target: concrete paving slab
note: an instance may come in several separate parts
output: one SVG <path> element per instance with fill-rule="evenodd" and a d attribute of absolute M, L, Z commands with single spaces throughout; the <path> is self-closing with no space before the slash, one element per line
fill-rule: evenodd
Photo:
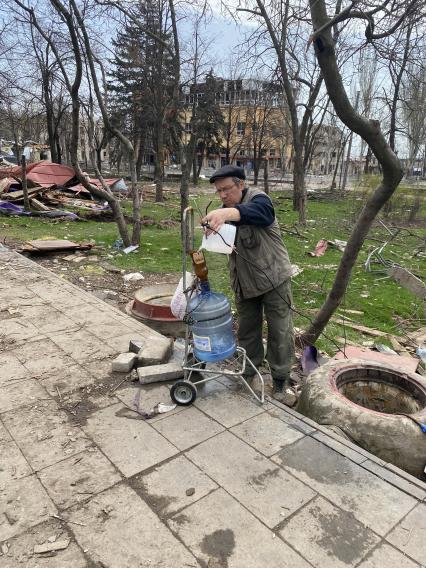
<path fill-rule="evenodd" d="M 12 539 L 8 540 L 8 553 L 0 558 L 0 563 L 3 568 L 16 568 L 18 565 L 26 568 L 87 568 L 87 564 L 85 556 L 79 547 L 75 542 L 72 534 L 66 530 L 59 521 L 53 519 L 29 529 L 24 533 Z M 34 554 L 34 546 L 47 542 L 54 537 L 57 540 L 70 539 L 70 543 L 67 548 L 50 555 L 42 554 L 44 555 Z"/>
<path fill-rule="evenodd" d="M 184 510 L 168 521 L 168 525 L 172 528 L 204 566 L 212 566 L 232 568 L 257 568 L 261 567 L 276 568 L 308 568 L 309 564 L 286 544 L 278 538 L 251 514 L 236 500 L 226 493 L 223 489 L 219 489 Z"/>
<path fill-rule="evenodd" d="M 269 527 L 273 528 L 315 496 L 315 492 L 233 435 L 228 432 L 224 432 L 190 450 L 186 455 L 192 461 Z"/>
<path fill-rule="evenodd" d="M 0 420 L 0 490 L 5 488 L 6 484 L 13 480 L 28 476 L 32 473 L 32 470 L 22 453 L 18 447 L 4 427 Z"/>
<path fill-rule="evenodd" d="M 50 396 L 55 397 L 59 396 L 58 394 L 58 390 L 62 395 L 92 384 L 94 381 L 93 375 L 89 373 L 87 369 L 75 363 L 67 367 L 51 372 L 44 372 L 39 380 L 40 384 L 46 389 Z"/>
<path fill-rule="evenodd" d="M 271 404 L 268 409 L 268 413 L 272 416 L 277 418 L 281 420 L 291 428 L 289 429 L 295 430 L 304 434 L 309 435 L 316 431 L 316 428 L 309 425 L 289 412 L 291 409 L 284 410 L 278 407 Z"/>
<path fill-rule="evenodd" d="M 198 500 L 218 488 L 217 484 L 184 456 L 178 456 L 146 473 L 138 475 L 132 481 L 132 486 L 161 518 L 168 517 Z"/>
<path fill-rule="evenodd" d="M 39 401 L 33 406 L 21 407 L 12 411 L 2 414 L 2 420 L 32 467 L 36 471 L 42 468 L 53 464 L 79 452 L 92 445 L 91 440 L 87 438 L 83 431 L 70 423 L 65 412 L 59 410 L 54 401 Z"/>
<path fill-rule="evenodd" d="M 215 435 L 224 430 L 223 426 L 204 414 L 195 407 L 190 407 L 177 414 L 172 416 L 166 416 L 164 419 L 153 424 L 154 428 L 173 444 L 181 450 L 185 450 Z"/>
<path fill-rule="evenodd" d="M 380 542 L 380 538 L 369 529 L 356 520 L 352 514 L 336 507 L 321 497 L 317 497 L 292 517 L 279 532 L 282 538 L 305 557 L 314 566 L 320 568 L 344 568 L 348 566 L 355 566 L 375 546 Z"/>
<path fill-rule="evenodd" d="M 83 329 L 79 329 L 81 330 L 49 335 L 54 343 L 74 360 L 74 362 L 83 363 L 86 361 L 104 359 L 115 355 L 115 350 L 105 343 Z"/>
<path fill-rule="evenodd" d="M 81 326 L 60 311 L 51 307 L 47 310 L 45 306 L 41 306 L 37 309 L 41 312 L 34 317 L 26 318 L 26 320 L 33 324 L 42 334 L 59 333 L 67 331 L 78 330 Z"/>
<path fill-rule="evenodd" d="M 24 342 L 30 342 L 39 339 L 40 333 L 37 328 L 37 327 L 28 321 L 21 318 L 12 318 L 14 319 L 2 320 L 1 325 L 1 333 L 4 338 L 17 344 L 21 344 Z"/>
<path fill-rule="evenodd" d="M 25 368 L 17 357 L 14 353 L 0 353 L 0 386 L 4 386 L 17 379 L 27 378 L 29 374 L 28 369 Z"/>
<path fill-rule="evenodd" d="M 58 513 L 56 508 L 48 496 L 41 484 L 34 474 L 27 477 L 9 482 L 0 492 L 0 542 L 23 532 L 30 527 L 38 524 L 48 519 L 50 515 Z"/>
<path fill-rule="evenodd" d="M 113 322 L 116 323 L 111 314 L 102 310 L 100 310 L 95 306 L 89 305 L 72 307 L 72 306 L 64 308 L 64 313 L 73 321 L 85 327 L 88 326 L 94 326 L 98 327 L 103 325 L 108 326 Z"/>
<path fill-rule="evenodd" d="M 41 377 L 45 373 L 49 373 L 67 368 L 76 363 L 55 343 L 47 338 L 24 344 L 13 352 L 23 365 L 27 368 L 29 372 Z"/>
<path fill-rule="evenodd" d="M 105 340 L 105 344 L 111 347 L 114 353 L 119 353 L 128 351 L 130 341 L 139 335 L 143 337 L 140 331 L 139 332 L 133 331 L 129 331 L 128 333 L 120 336 L 116 337 L 109 338 Z"/>
<path fill-rule="evenodd" d="M 366 557 L 358 566 L 358 568 L 418 568 L 419 564 L 415 563 L 406 556 L 386 543 L 383 543 Z"/>
<path fill-rule="evenodd" d="M 409 556 L 424 566 L 426 559 L 426 503 L 419 503 L 386 538 L 392 544 L 396 547 L 403 553 Z"/>
<path fill-rule="evenodd" d="M 344 510 L 352 512 L 356 519 L 379 534 L 384 535 L 400 521 L 416 504 L 416 500 L 390 485 L 330 448 L 310 437 L 306 437 L 276 454 L 272 459 L 316 491 Z M 372 507 L 372 502 L 379 505 Z"/>
<path fill-rule="evenodd" d="M 232 428 L 231 431 L 241 439 L 255 448 L 267 457 L 271 456 L 279 451 L 284 447 L 304 437 L 304 434 L 294 429 L 289 428 L 285 422 L 274 416 L 269 413 L 262 413 Z"/>
<path fill-rule="evenodd" d="M 221 384 L 216 392 L 210 392 L 204 397 L 197 398 L 194 405 L 227 428 L 231 427 L 252 417 L 265 411 L 263 407 L 240 395 L 232 391 Z"/>
<path fill-rule="evenodd" d="M 91 451 L 86 451 L 48 467 L 39 472 L 38 476 L 52 500 L 60 510 L 87 499 L 119 482 L 123 479 L 108 459 L 97 449 L 91 447 Z"/>
<path fill-rule="evenodd" d="M 116 413 L 123 409 L 122 403 L 117 404 L 100 410 L 88 418 L 87 423 L 83 428 L 86 433 L 92 437 L 95 442 L 107 456 L 126 477 L 131 476 L 153 466 L 178 453 L 178 449 L 171 444 L 143 420 L 139 420 L 135 413 L 135 419 L 127 418 Z"/>
<path fill-rule="evenodd" d="M 122 324 L 117 322 L 116 320 L 112 320 L 108 313 L 109 322 L 101 325 L 98 324 L 94 325 L 90 324 L 86 326 L 86 330 L 98 338 L 104 340 L 115 338 L 122 338 L 122 336 L 127 336 L 131 331 L 128 326 Z M 134 339 L 138 339 L 137 332 L 133 333 Z M 128 351 L 128 344 L 127 349 Z"/>
<path fill-rule="evenodd" d="M 0 413 L 6 412 L 18 407 L 34 403 L 35 401 L 43 399 L 50 399 L 49 395 L 37 380 L 29 376 L 22 380 L 14 380 L 9 382 L 4 386 L 0 387 Z"/>
<path fill-rule="evenodd" d="M 102 493 L 84 505 L 64 513 L 64 517 L 84 525 L 72 525 L 77 540 L 92 562 L 107 568 L 138 568 L 142 566 L 159 568 L 182 567 L 195 568 L 199 565 L 194 557 L 177 539 L 133 490 L 123 485 L 119 485 Z"/>

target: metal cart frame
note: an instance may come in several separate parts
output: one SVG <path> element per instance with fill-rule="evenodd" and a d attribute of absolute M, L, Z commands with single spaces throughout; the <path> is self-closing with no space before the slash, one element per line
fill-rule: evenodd
<path fill-rule="evenodd" d="M 208 368 L 208 363 L 196 360 L 191 349 L 191 335 L 190 326 L 186 324 L 185 337 L 184 362 L 182 367 L 184 372 L 183 380 L 176 381 L 171 390 L 172 401 L 180 405 L 191 405 L 197 397 L 197 390 L 196 386 L 223 376 L 241 381 L 246 388 L 259 403 L 263 404 L 265 400 L 264 395 L 264 379 L 259 371 L 248 357 L 245 349 L 238 346 L 233 356 L 223 360 L 226 367 L 222 369 L 214 368 Z M 191 290 L 187 286 L 186 276 L 187 268 L 187 257 L 190 251 L 194 249 L 194 211 L 192 207 L 184 209 L 183 218 L 182 268 L 183 288 L 187 304 L 191 296 Z M 247 367 L 254 371 L 250 374 L 258 377 L 261 387 L 261 391 L 258 395 L 246 380 L 244 376 Z M 196 380 L 191 380 L 194 374 L 198 375 Z M 214 367 L 220 361 L 213 363 Z"/>

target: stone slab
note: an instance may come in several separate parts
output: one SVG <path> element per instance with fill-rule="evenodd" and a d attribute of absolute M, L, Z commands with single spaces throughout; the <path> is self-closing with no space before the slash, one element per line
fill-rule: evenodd
<path fill-rule="evenodd" d="M 11 386 L 3 386 L 0 390 L 0 413 L 6 412 L 18 407 L 34 403 L 35 401 L 43 399 L 50 399 L 49 395 L 43 387 L 38 383 L 36 379 L 31 379 L 29 374 L 24 380 L 15 380 L 8 383 Z"/>
<path fill-rule="evenodd" d="M 282 420 L 268 413 L 262 413 L 232 428 L 231 431 L 242 440 L 249 444 L 267 457 L 269 457 L 281 450 L 285 446 L 303 438 L 304 434 L 291 427 Z"/>
<path fill-rule="evenodd" d="M 0 490 L 6 487 L 6 484 L 13 480 L 28 476 L 32 473 L 32 470 L 22 453 L 16 444 L 12 439 L 0 420 Z"/>
<path fill-rule="evenodd" d="M 359 466 L 320 442 L 310 437 L 305 437 L 275 455 L 272 459 L 323 496 L 329 499 L 332 503 L 353 514 L 356 519 L 379 534 L 384 535 L 396 524 L 413 508 L 417 501 Z"/>
<path fill-rule="evenodd" d="M 32 467 L 35 471 L 62 460 L 83 450 L 92 444 L 81 429 L 76 427 L 69 423 L 66 413 L 58 409 L 55 401 L 40 401 L 33 406 L 16 409 L 2 415 L 2 420 Z"/>
<path fill-rule="evenodd" d="M 133 490 L 123 485 L 119 485 L 102 493 L 84 505 L 64 513 L 63 516 L 74 523 L 82 523 L 86 526 L 72 524 L 73 531 L 80 545 L 94 565 L 109 568 L 138 568 L 142 566 L 159 568 L 182 567 L 195 568 L 199 566 L 195 558 L 176 538 Z"/>
<path fill-rule="evenodd" d="M 245 397 L 231 391 L 222 385 L 217 391 L 206 393 L 205 397 L 196 398 L 194 405 L 227 428 L 234 426 L 239 423 L 265 411 L 261 405 L 254 402 Z"/>
<path fill-rule="evenodd" d="M 347 566 L 356 566 L 359 561 L 363 559 L 372 548 L 380 542 L 380 538 L 354 518 L 352 514 L 336 507 L 321 497 L 317 497 L 285 523 L 279 532 L 282 538 L 305 557 L 314 567 L 343 568 Z"/>
<path fill-rule="evenodd" d="M 172 338 L 162 337 L 164 338 L 148 337 L 144 343 L 144 345 L 138 354 L 137 366 L 159 365 L 168 361 L 173 351 L 174 343 Z"/>
<path fill-rule="evenodd" d="M 275 568 L 306 568 L 310 566 L 304 559 L 270 531 L 239 503 L 221 488 L 184 510 L 168 521 L 169 526 L 176 532 L 181 540 L 187 545 L 203 566 L 234 568 L 258 568 L 262 567 Z"/>
<path fill-rule="evenodd" d="M 153 424 L 154 428 L 173 444 L 181 450 L 185 450 L 225 430 L 221 425 L 194 407 L 184 407 L 183 411 L 172 416 L 166 416 L 164 419 Z"/>
<path fill-rule="evenodd" d="M 87 568 L 87 563 L 83 553 L 75 542 L 73 537 L 59 521 L 52 519 L 29 529 L 24 533 L 12 539 L 8 540 L 8 553 L 0 558 L 0 565 L 4 568 L 16 568 L 18 565 L 26 568 Z M 72 540 L 66 549 L 60 550 L 53 554 L 38 555 L 33 553 L 35 546 L 54 538 L 59 539 L 67 538 Z"/>
<path fill-rule="evenodd" d="M 161 518 L 168 517 L 174 514 L 218 488 L 217 484 L 184 456 L 178 456 L 146 473 L 138 476 L 133 480 L 132 485 L 138 493 L 140 492 L 144 499 Z"/>
<path fill-rule="evenodd" d="M 61 348 L 48 338 L 28 343 L 15 351 L 16 356 L 29 372 L 43 379 L 43 373 L 50 373 L 67 368 L 75 363 Z"/>
<path fill-rule="evenodd" d="M 348 458 L 355 463 L 360 464 L 366 461 L 366 457 L 362 454 L 350 448 L 336 439 L 329 436 L 323 432 L 317 431 L 312 434 L 312 437 L 316 439 L 339 453 L 344 456 Z"/>
<path fill-rule="evenodd" d="M 362 467 L 373 473 L 382 479 L 386 480 L 389 483 L 421 501 L 426 499 L 426 488 L 422 490 L 418 485 L 391 471 L 368 459 L 362 463 Z M 421 480 L 417 480 L 419 484 Z"/>
<path fill-rule="evenodd" d="M 120 353 L 116 358 L 112 360 L 111 365 L 112 372 L 126 373 L 130 372 L 134 365 L 137 358 L 137 355 L 133 353 Z"/>
<path fill-rule="evenodd" d="M 97 448 L 91 448 L 90 451 L 86 451 L 41 470 L 38 475 L 48 494 L 59 509 L 67 508 L 74 504 L 87 499 L 120 481 L 122 478 L 106 457 Z"/>
<path fill-rule="evenodd" d="M 278 418 L 283 421 L 287 424 L 293 429 L 306 435 L 310 435 L 317 430 L 313 427 L 305 422 L 300 418 L 294 416 L 293 414 L 282 408 L 275 406 L 275 404 L 271 404 L 268 413 L 272 416 Z"/>
<path fill-rule="evenodd" d="M 315 496 L 315 492 L 249 446 L 228 432 L 224 432 L 188 451 L 186 455 L 192 461 L 270 528 L 277 525 Z"/>
<path fill-rule="evenodd" d="M 50 515 L 58 513 L 56 509 L 43 487 L 34 474 L 27 477 L 9 482 L 0 492 L 0 542 L 23 532 L 30 527 L 38 524 L 48 519 Z"/>
<path fill-rule="evenodd" d="M 151 383 L 175 380 L 183 378 L 184 374 L 182 367 L 183 366 L 176 363 L 164 363 L 166 364 L 155 365 L 151 365 L 143 367 L 138 367 L 137 371 L 140 384 L 147 384 Z"/>
<path fill-rule="evenodd" d="M 124 405 L 118 404 L 105 408 L 95 413 L 88 418 L 87 423 L 83 428 L 121 472 L 127 477 L 131 476 L 157 464 L 177 453 L 177 449 L 147 423 L 135 415 L 129 418 L 119 414 Z"/>
<path fill-rule="evenodd" d="M 424 565 L 426 560 L 426 503 L 419 503 L 386 538 L 392 544 L 402 552 L 418 562 Z"/>
<path fill-rule="evenodd" d="M 28 370 L 24 367 L 20 361 L 14 353 L 0 353 L 0 386 L 6 386 L 17 379 L 27 378 L 29 374 Z"/>
<path fill-rule="evenodd" d="M 75 361 L 79 363 L 101 359 L 112 356 L 116 354 L 115 350 L 104 342 L 83 329 L 78 330 L 80 331 L 65 333 L 51 335 L 52 341 L 57 345 Z"/>
<path fill-rule="evenodd" d="M 86 387 L 94 383 L 94 377 L 86 368 L 76 363 L 55 371 L 42 373 L 42 378 L 38 380 L 40 383 L 52 397 L 59 397 L 58 390 L 61 395 L 66 394 L 81 388 Z M 111 366 L 108 360 L 108 368 Z"/>
<path fill-rule="evenodd" d="M 397 550 L 386 543 L 383 543 L 366 557 L 358 566 L 358 568 L 418 568 L 419 565 Z"/>

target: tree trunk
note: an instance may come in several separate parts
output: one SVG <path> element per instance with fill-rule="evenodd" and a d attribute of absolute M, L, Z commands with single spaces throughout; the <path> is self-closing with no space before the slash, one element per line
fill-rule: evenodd
<path fill-rule="evenodd" d="M 293 209 L 299 213 L 299 222 L 302 226 L 306 226 L 306 206 L 307 196 L 305 184 L 305 178 L 303 166 L 303 157 L 302 152 L 296 150 L 294 154 L 293 177 L 294 190 L 293 199 Z"/>
<path fill-rule="evenodd" d="M 269 165 L 268 160 L 267 158 L 264 158 L 264 190 L 266 194 L 269 194 L 269 181 L 268 176 L 269 178 L 268 165 Z"/>
<path fill-rule="evenodd" d="M 312 344 L 318 339 L 333 314 L 340 304 L 348 286 L 351 274 L 360 250 L 375 218 L 382 207 L 391 197 L 403 176 L 403 171 L 399 160 L 387 143 L 382 133 L 378 122 L 362 118 L 353 108 L 347 96 L 337 64 L 334 42 L 331 33 L 324 0 L 310 0 L 310 6 L 314 30 L 324 29 L 314 40 L 316 55 L 323 74 L 327 90 L 337 115 L 348 128 L 359 135 L 368 143 L 383 168 L 383 178 L 364 206 L 349 238 L 341 259 L 332 287 L 325 301 L 309 327 L 303 335 L 302 341 Z"/>
<path fill-rule="evenodd" d="M 24 155 L 23 155 L 21 159 L 22 175 L 22 188 L 24 200 L 24 210 L 26 211 L 30 211 L 30 204 L 28 195 L 27 180 L 26 159 Z"/>

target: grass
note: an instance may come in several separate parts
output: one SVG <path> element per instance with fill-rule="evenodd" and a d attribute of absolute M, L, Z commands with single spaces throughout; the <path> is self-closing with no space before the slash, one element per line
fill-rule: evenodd
<path fill-rule="evenodd" d="M 347 240 L 357 213 L 364 201 L 364 192 L 351 194 L 346 200 L 332 202 L 308 201 L 308 226 L 297 229 L 305 238 L 283 231 L 283 237 L 293 264 L 297 264 L 304 271 L 293 279 L 294 305 L 305 317 L 295 313 L 295 326 L 305 328 L 308 321 L 323 302 L 332 284 L 342 252 L 330 247 L 321 258 L 307 255 L 321 238 Z M 398 285 L 385 274 L 383 265 L 375 264 L 373 272 L 365 272 L 364 265 L 368 252 L 390 238 L 385 227 L 376 221 L 359 255 L 341 309 L 357 310 L 363 314 L 345 313 L 353 322 L 380 330 L 383 334 L 382 342 L 386 343 L 386 333 L 400 334 L 402 330 L 414 329 L 424 325 L 424 308 L 420 299 Z M 166 220 L 179 221 L 179 204 L 177 199 L 172 199 L 163 204 L 144 202 L 141 212 L 144 217 L 154 220 L 158 224 L 143 226 L 141 245 L 137 253 L 126 255 L 119 253 L 108 259 L 110 263 L 126 270 L 161 273 L 180 273 L 182 265 L 180 234 L 180 225 L 163 228 L 158 223 Z M 115 223 L 95 222 L 63 222 L 44 220 L 37 218 L 2 218 L 0 220 L 0 234 L 2 238 L 16 238 L 22 240 L 41 238 L 66 238 L 77 241 L 91 239 L 109 254 L 113 252 L 111 247 L 118 237 Z M 424 227 L 407 227 L 384 249 L 382 256 L 405 267 L 422 278 L 426 276 L 426 249 L 414 255 L 424 242 L 426 231 Z M 345 335 L 350 340 L 360 343 L 373 340 L 345 326 L 336 318 L 327 326 L 326 333 L 318 342 L 319 347 L 330 353 L 335 349 L 333 341 Z M 231 297 L 225 255 L 206 253 L 212 288 Z M 272 193 L 277 217 L 283 229 L 292 230 L 298 216 L 292 209 L 291 200 L 283 198 L 283 193 Z M 407 209 L 396 204 L 389 219 L 384 222 L 390 227 L 392 220 L 401 226 Z M 192 202 L 203 211 L 212 196 L 202 195 Z M 196 228 L 196 247 L 201 243 L 201 230 Z M 400 193 L 404 198 L 411 195 L 411 187 L 407 194 L 403 187 Z M 425 202 L 418 217 L 425 219 Z M 216 198 L 211 207 L 220 206 Z M 129 211 L 130 204 L 124 207 Z"/>

